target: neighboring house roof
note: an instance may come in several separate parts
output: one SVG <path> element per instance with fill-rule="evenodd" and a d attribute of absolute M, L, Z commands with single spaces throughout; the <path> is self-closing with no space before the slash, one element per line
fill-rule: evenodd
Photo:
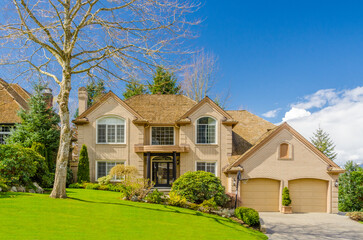
<path fill-rule="evenodd" d="M 240 165 L 240 164 L 251 156 L 263 146 L 267 143 L 275 136 L 280 132 L 285 129 L 287 130 L 302 143 L 309 149 L 313 152 L 329 165 L 331 168 L 328 170 L 340 171 L 344 171 L 340 167 L 325 155 L 321 152 L 293 128 L 285 122 L 277 127 L 267 132 L 263 135 L 260 138 L 255 144 L 253 147 L 252 147 L 236 160 L 228 167 L 224 171 L 228 171 L 234 167 L 236 167 Z"/>
<path fill-rule="evenodd" d="M 141 95 L 137 95 L 125 100 L 126 103 L 144 118 L 151 124 L 173 124 L 185 114 L 185 113 L 198 103 L 195 101 L 183 95 L 170 95 L 152 94 L 154 95 L 146 94 Z"/>
<path fill-rule="evenodd" d="M 245 110 L 238 110 L 234 111 L 225 111 L 235 120 L 239 123 L 235 125 L 233 129 L 233 141 L 232 156 L 236 156 L 241 155 L 253 146 L 260 138 L 263 135 L 271 129 L 275 128 L 275 125 L 257 116 Z"/>
<path fill-rule="evenodd" d="M 1 90 L 0 99 L 0 123 L 13 123 L 20 122 L 20 118 L 17 116 L 17 112 L 21 109 L 27 110 L 28 106 L 27 102 L 31 95 L 17 84 L 9 84 L 0 78 L 0 92 Z"/>

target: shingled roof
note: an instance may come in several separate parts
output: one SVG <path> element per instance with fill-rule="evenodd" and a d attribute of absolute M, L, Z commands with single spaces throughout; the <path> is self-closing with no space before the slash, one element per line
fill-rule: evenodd
<path fill-rule="evenodd" d="M 244 153 L 254 145 L 255 145 L 260 138 L 270 130 L 275 128 L 275 125 L 257 116 L 245 110 L 238 110 L 234 111 L 226 111 L 234 120 L 238 121 L 238 124 L 234 126 L 233 131 L 233 135 L 232 160 L 237 158 Z"/>
<path fill-rule="evenodd" d="M 17 112 L 21 109 L 28 109 L 27 101 L 30 99 L 30 95 L 27 91 L 22 88 L 17 84 L 8 84 L 7 82 L 0 78 L 0 123 L 13 123 L 20 122 L 20 118 L 17 116 Z"/>
<path fill-rule="evenodd" d="M 145 94 L 143 95 L 136 95 L 124 101 L 139 114 L 150 123 L 165 124 L 174 124 L 178 120 L 189 110 L 198 103 L 183 95 L 161 95 L 155 94 L 153 95 Z"/>

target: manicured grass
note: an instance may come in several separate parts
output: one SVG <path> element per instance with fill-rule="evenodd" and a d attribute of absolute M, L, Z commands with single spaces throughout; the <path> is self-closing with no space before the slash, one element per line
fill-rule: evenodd
<path fill-rule="evenodd" d="M 161 205 L 124 201 L 119 199 L 120 194 L 115 192 L 79 189 L 68 189 L 68 199 L 51 199 L 48 194 L 8 193 L 0 195 L 0 239 L 109 239 L 215 239 L 268 239 L 264 234 L 244 227 L 228 219 L 181 208 Z"/>

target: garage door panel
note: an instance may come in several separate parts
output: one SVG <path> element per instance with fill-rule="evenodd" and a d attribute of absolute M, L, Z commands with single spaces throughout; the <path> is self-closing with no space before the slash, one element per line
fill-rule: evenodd
<path fill-rule="evenodd" d="M 299 179 L 297 180 L 293 180 L 289 181 L 289 185 L 290 195 L 292 201 L 291 205 L 294 212 L 327 212 L 327 191 L 328 185 L 327 181 L 316 179 Z"/>
<path fill-rule="evenodd" d="M 279 211 L 279 196 L 280 182 L 276 180 L 268 179 L 251 179 L 245 184 L 241 183 L 241 198 L 242 206 L 246 207 L 250 207 L 255 209 L 258 211 Z"/>

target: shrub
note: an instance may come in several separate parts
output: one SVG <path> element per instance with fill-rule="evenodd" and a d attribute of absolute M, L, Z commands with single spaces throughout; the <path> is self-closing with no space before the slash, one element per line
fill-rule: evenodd
<path fill-rule="evenodd" d="M 83 185 L 79 183 L 73 183 L 69 185 L 68 188 L 83 188 Z"/>
<path fill-rule="evenodd" d="M 98 190 L 102 190 L 109 191 L 110 190 L 108 185 L 100 185 L 98 189 Z"/>
<path fill-rule="evenodd" d="M 0 174 L 7 182 L 9 186 L 16 185 L 23 185 L 27 186 L 32 184 L 32 178 L 35 174 L 37 170 L 37 165 L 42 161 L 37 158 L 42 158 L 39 154 L 28 148 L 24 148 L 20 146 L 14 145 L 0 145 Z"/>
<path fill-rule="evenodd" d="M 100 185 L 108 185 L 110 182 L 112 178 L 110 175 L 106 175 L 106 176 L 98 178 L 98 180 L 97 180 Z"/>
<path fill-rule="evenodd" d="M 146 179 L 142 178 L 138 178 L 140 179 L 136 179 L 126 180 L 119 184 L 118 185 L 119 189 L 120 187 L 120 192 L 122 192 L 125 198 L 125 199 L 129 200 L 137 198 L 137 200 L 141 201 L 142 200 L 149 194 L 154 184 Z"/>
<path fill-rule="evenodd" d="M 252 209 L 248 209 L 243 215 L 243 219 L 242 217 L 243 222 L 250 226 L 256 227 L 260 225 L 259 214 L 257 211 L 251 208 Z"/>
<path fill-rule="evenodd" d="M 127 166 L 122 164 L 118 164 L 111 169 L 109 175 L 112 177 L 116 177 L 117 179 L 121 179 L 130 180 L 130 179 L 135 177 L 138 173 L 138 171 L 136 167 L 132 166 Z"/>
<path fill-rule="evenodd" d="M 5 192 L 8 191 L 9 188 L 7 184 L 7 181 L 4 177 L 3 179 L 0 175 L 0 193 L 1 191 Z"/>
<path fill-rule="evenodd" d="M 87 186 L 85 188 L 87 189 L 98 190 L 100 186 L 99 184 L 90 183 L 85 185 Z"/>
<path fill-rule="evenodd" d="M 169 195 L 168 201 L 170 205 L 175 206 L 181 207 L 185 206 L 187 201 L 185 197 L 177 194 L 176 192 L 170 192 Z"/>
<path fill-rule="evenodd" d="M 241 220 L 242 220 L 243 216 L 243 214 L 249 210 L 251 208 L 243 207 L 239 207 L 235 209 L 235 216 Z"/>
<path fill-rule="evenodd" d="M 353 220 L 358 221 L 363 221 L 363 212 L 350 212 L 345 215 L 348 216 Z"/>
<path fill-rule="evenodd" d="M 151 203 L 155 203 L 159 204 L 161 203 L 163 199 L 162 198 L 164 194 L 161 192 L 159 192 L 156 188 L 155 190 L 147 195 L 146 198 L 145 198 L 147 202 Z"/>
<path fill-rule="evenodd" d="M 188 172 L 183 175 L 174 182 L 172 186 L 171 192 L 175 192 L 176 194 L 184 196 L 189 202 L 200 204 L 205 200 L 210 200 L 208 199 L 214 198 L 214 200 L 219 206 L 223 206 L 226 202 L 228 198 L 225 193 L 225 189 L 222 185 L 220 179 L 211 173 L 202 171 L 198 171 L 194 172 Z"/>
<path fill-rule="evenodd" d="M 256 227 L 259 226 L 260 222 L 259 217 L 259 213 L 255 210 L 251 208 L 244 207 L 240 207 L 235 209 L 235 213 L 236 217 L 240 219 L 246 224 L 250 226 Z"/>
<path fill-rule="evenodd" d="M 211 212 L 209 211 L 214 210 L 218 209 L 218 205 L 217 204 L 214 200 L 214 198 L 212 198 L 208 200 L 204 200 L 199 206 L 199 209 L 203 212 Z"/>
<path fill-rule="evenodd" d="M 28 152 L 31 156 L 28 156 L 33 159 L 37 162 L 37 169 L 35 175 L 31 178 L 32 182 L 36 182 L 42 187 L 52 187 L 54 179 L 54 175 L 51 175 L 48 166 L 48 164 L 44 156 L 43 156 L 38 152 L 33 149 L 37 149 L 32 147 Z M 42 152 L 44 150 L 45 152 L 45 148 L 44 145 L 40 144 L 36 145 L 39 147 L 38 150 Z"/>
<path fill-rule="evenodd" d="M 79 160 L 78 167 L 77 179 L 80 184 L 83 181 L 89 182 L 90 181 L 89 170 L 89 161 L 87 149 L 86 145 L 82 145 L 82 148 L 81 148 Z"/>
<path fill-rule="evenodd" d="M 193 210 L 199 210 L 200 206 L 197 204 L 189 202 L 187 202 L 185 203 L 185 207 L 186 207 Z"/>
<path fill-rule="evenodd" d="M 285 206 L 289 206 L 291 203 L 291 201 L 288 188 L 286 187 L 284 187 L 282 195 L 282 205 Z"/>

